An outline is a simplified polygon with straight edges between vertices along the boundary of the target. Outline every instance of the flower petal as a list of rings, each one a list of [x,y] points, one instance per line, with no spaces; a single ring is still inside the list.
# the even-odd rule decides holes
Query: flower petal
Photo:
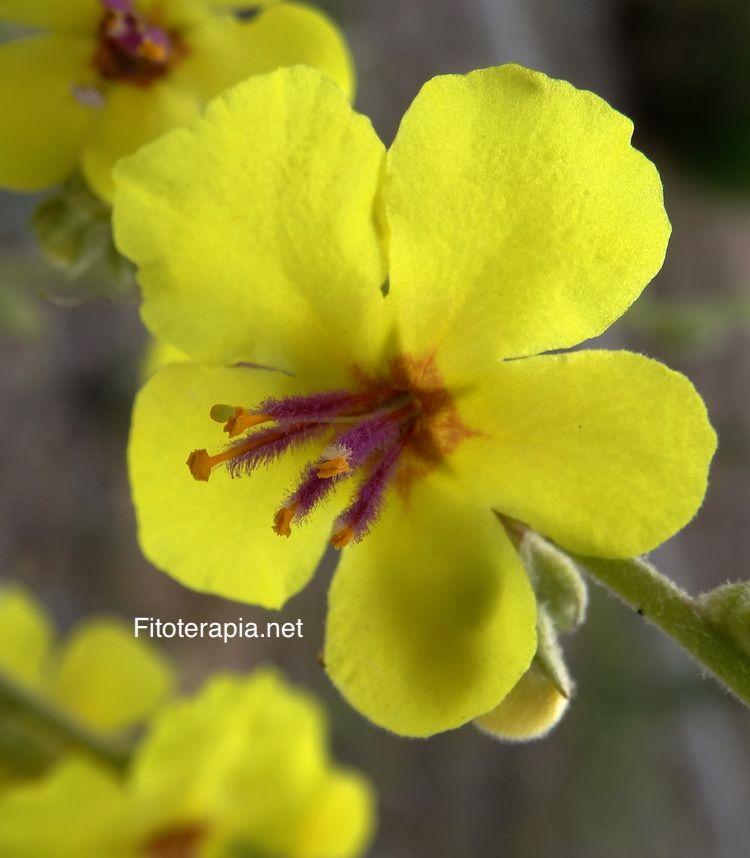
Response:
[[[336,82],[349,98],[353,96],[354,74],[352,61],[342,33],[328,17],[318,10],[303,4],[288,2],[260,12],[249,21],[242,22],[229,15],[213,16],[188,35],[191,54],[173,70],[172,80],[178,85],[200,93],[206,101],[216,96],[224,89],[252,75],[269,72],[283,66],[304,65],[318,69]]]
[[[127,829],[126,806],[124,794],[114,778],[93,764],[82,760],[62,762],[47,778],[5,790],[0,796],[0,854],[9,858],[99,858],[104,855],[125,857],[131,853],[123,849]],[[85,812],[85,824],[81,823]]]
[[[114,216],[119,249],[140,265],[144,320],[153,333],[206,363],[252,361],[288,369],[339,366],[343,372],[356,357],[362,362],[380,352],[383,336],[381,283],[384,277],[384,262],[372,211],[383,160],[383,148],[367,119],[354,113],[337,86],[310,68],[296,67],[249,79],[215,101],[192,130],[178,129],[122,163],[117,172],[118,190]]]
[[[90,73],[88,67],[92,46],[89,40],[71,36],[37,36],[0,43],[0,99],[3,127],[0,136],[0,186],[21,191],[39,190],[53,185],[64,179],[75,168],[93,112],[77,102],[73,94],[73,87],[88,80]]]
[[[0,670],[25,685],[38,688],[43,682],[50,652],[53,633],[49,619],[38,603],[20,587],[13,586],[0,591]]]
[[[476,492],[501,513],[521,521],[570,550],[603,557],[629,557],[649,551],[674,534],[694,516],[705,494],[708,468],[717,442],[701,398],[687,378],[648,358],[631,352],[588,351],[508,361],[493,368],[458,405],[466,424],[488,433],[488,437],[467,440],[453,455],[450,464],[462,474],[471,474]]]
[[[364,778],[352,771],[335,770],[326,776],[318,787],[298,826],[293,832],[286,854],[301,858],[352,858],[363,854],[372,836],[375,822],[375,799],[372,788]]]
[[[106,201],[111,201],[114,194],[112,171],[119,159],[136,151],[143,145],[156,139],[166,132],[180,125],[187,125],[199,115],[199,106],[195,97],[181,91],[167,83],[160,83],[145,87],[126,85],[113,86],[107,92],[105,105],[98,112],[82,155],[82,170],[89,184],[96,193]]]
[[[212,475],[209,484],[194,481],[184,463],[192,450],[204,447],[212,451],[220,447],[225,439],[219,426],[208,418],[211,407],[217,403],[251,406],[270,396],[301,392],[298,381],[281,373],[241,368],[229,369],[199,367],[193,364],[173,364],[160,369],[143,388],[136,400],[129,449],[130,476],[141,546],[148,559],[188,587],[271,608],[279,608],[310,579],[323,552],[330,529],[330,517],[314,515],[285,540],[272,532],[273,516],[308,460],[310,451],[289,452],[280,461],[234,481],[222,468]]]
[[[155,721],[135,762],[132,776],[134,792],[161,818],[209,819],[228,839],[241,842],[245,838],[273,854],[288,854],[280,850],[326,772],[327,762],[325,724],[322,711],[313,699],[286,684],[274,671],[262,670],[247,678],[224,676],[214,677],[194,699],[172,703]]]
[[[653,165],[630,145],[632,123],[593,94],[511,64],[463,75],[436,78],[426,84],[405,116],[389,154],[386,200],[391,259],[390,295],[396,303],[404,349],[421,354],[440,346],[441,364],[457,378],[498,357],[518,356],[574,345],[603,331],[623,313],[661,266],[670,229],[663,206],[661,182]]]
[[[474,501],[454,479],[434,473],[415,484],[406,500],[392,492],[380,521],[360,545],[345,549],[330,591],[325,663],[331,678],[348,701],[376,723],[404,736],[425,736],[456,727],[492,708],[514,685],[527,668],[535,651],[535,600],[518,557],[498,521],[486,506]]]
[[[171,666],[161,654],[148,643],[135,639],[131,628],[123,623],[103,618],[89,621],[78,626],[62,651],[51,686],[51,693],[57,704],[84,724],[106,732],[122,730],[141,721],[163,702],[172,689],[174,682]]]
[[[63,31],[73,31],[88,34],[95,30],[97,20],[102,14],[100,0],[0,0],[0,20],[33,27],[47,28]]]

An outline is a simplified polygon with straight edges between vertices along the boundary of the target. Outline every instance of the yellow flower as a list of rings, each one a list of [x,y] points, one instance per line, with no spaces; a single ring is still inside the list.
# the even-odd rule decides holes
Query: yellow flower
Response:
[[[93,190],[107,201],[112,195],[111,169],[118,159],[175,126],[192,122],[208,99],[250,75],[297,63],[308,63],[334,78],[349,95],[353,87],[352,65],[342,35],[325,16],[305,4],[285,3],[262,9],[245,24],[228,11],[232,4],[209,0],[0,0],[0,18],[39,29],[45,32],[0,44],[0,104],[4,126],[0,139],[0,186],[23,191],[42,189],[58,183],[79,167]],[[244,6],[269,5],[252,1]]]
[[[120,164],[114,218],[119,248],[140,266],[144,319],[153,334],[187,352],[194,362],[166,366],[151,377],[136,402],[128,455],[142,548],[152,561],[189,587],[276,609],[307,583],[329,539],[344,550],[330,589],[325,668],[346,698],[373,721],[403,735],[423,736],[454,727],[494,709],[527,670],[535,651],[535,606],[527,575],[495,513],[517,520],[572,551],[599,556],[628,557],[654,548],[689,521],[702,501],[715,440],[701,399],[686,378],[639,354],[593,350],[548,355],[599,334],[626,309],[661,266],[670,230],[655,167],[630,145],[632,123],[593,94],[513,65],[430,80],[412,104],[388,153],[365,117],[356,114],[337,89],[313,69],[288,69],[247,81],[216,100],[193,129],[176,131]],[[223,437],[208,412],[234,440],[225,451],[210,456]],[[327,508],[336,487],[338,518]],[[348,505],[341,492],[354,484]]]
[[[131,727],[149,716],[169,695],[173,687],[173,673],[167,661],[152,646],[133,638],[132,631],[125,623],[104,617],[91,619],[78,625],[62,646],[55,648],[53,644],[54,633],[49,620],[38,603],[19,587],[0,590],[0,673],[40,696],[86,726],[100,733],[116,733]]]
[[[313,698],[291,687],[272,671],[261,671],[249,678],[215,677],[195,699],[173,703],[161,711],[136,753],[123,783],[84,760],[64,763],[43,782],[14,789],[0,798],[0,853],[5,858],[217,858],[347,858],[361,854],[370,840],[374,819],[373,791],[361,775],[335,766],[329,758],[324,713]]]

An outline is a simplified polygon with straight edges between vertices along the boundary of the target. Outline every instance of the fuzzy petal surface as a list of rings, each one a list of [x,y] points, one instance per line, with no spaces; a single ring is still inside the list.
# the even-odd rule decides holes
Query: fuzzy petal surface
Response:
[[[138,264],[144,302],[141,315],[152,332],[204,363],[251,361],[293,370],[304,366],[306,376],[338,366],[342,379],[355,359],[366,364],[380,356],[384,334],[380,285],[386,273],[373,213],[373,201],[381,176],[383,149],[368,120],[354,112],[340,89],[318,72],[301,66],[251,78],[214,101],[192,129],[178,129],[120,164],[114,218],[117,242],[122,252]]]
[[[89,64],[92,47],[91,40],[75,36],[43,35],[0,43],[0,106],[2,110],[2,132],[0,136],[0,187],[21,191],[32,191],[47,188],[63,180],[75,167],[86,135],[93,118],[93,111],[77,102],[73,94],[73,86],[87,83],[91,75]]]
[[[486,433],[486,437],[468,439],[449,461],[458,474],[472,474],[476,495],[502,513],[523,522],[567,549],[596,556],[624,558],[650,551],[683,527],[697,512],[706,491],[708,468],[717,442],[702,400],[687,378],[642,355],[623,351],[586,350],[568,354],[540,356],[504,362],[491,369],[458,405],[465,423]]]
[[[119,159],[136,151],[142,146],[178,126],[188,124],[199,116],[199,103],[193,95],[179,90],[170,83],[163,82],[147,87],[124,85],[113,86],[107,91],[105,106],[95,112],[95,119],[82,154],[82,170],[90,186],[103,199],[110,202],[114,195],[113,169]]]
[[[415,483],[406,499],[391,490],[380,519],[362,543],[345,548],[330,590],[325,656],[326,670],[348,702],[377,724],[405,736],[426,736],[458,726],[494,707],[515,684],[527,668],[536,649],[534,597],[521,563],[505,532],[487,506],[474,501],[465,484],[435,472]]]
[[[62,651],[51,684],[50,693],[57,704],[82,723],[103,732],[119,731],[136,724],[152,713],[168,696],[174,685],[172,669],[162,654],[148,642],[134,638],[132,627],[122,622],[102,618],[88,621],[78,626]]]
[[[272,532],[273,517],[310,458],[310,450],[290,451],[279,461],[233,481],[222,467],[213,473],[208,483],[194,481],[185,463],[192,450],[205,448],[214,453],[222,448],[226,439],[220,425],[209,420],[210,407],[219,402],[252,407],[271,395],[281,396],[303,391],[296,380],[278,372],[238,368],[209,368],[186,363],[169,365],[156,372],[141,391],[135,403],[128,456],[133,499],[137,516],[141,546],[148,559],[185,585],[198,590],[270,608],[279,608],[309,580],[324,550],[330,529],[330,516],[313,514],[288,540]]]
[[[398,315],[402,348],[421,355],[439,348],[443,373],[458,382],[497,357],[512,357],[571,346],[602,332],[627,309],[662,265],[670,229],[663,205],[661,181],[653,164],[631,146],[632,123],[595,95],[514,64],[429,80],[406,113],[388,157],[386,203],[391,255],[390,293]]]

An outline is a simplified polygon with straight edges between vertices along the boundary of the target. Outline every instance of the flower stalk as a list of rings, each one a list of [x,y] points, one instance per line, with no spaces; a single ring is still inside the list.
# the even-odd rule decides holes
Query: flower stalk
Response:
[[[113,740],[96,735],[30,691],[25,689],[4,674],[0,673],[0,767],[22,776],[32,776],[44,771],[64,754],[74,753],[85,755],[109,768],[120,771],[126,767],[130,756],[130,751],[127,742]]]
[[[740,700],[750,707],[750,656],[722,625],[709,618],[699,603],[643,559],[610,560],[572,555],[585,571],[599,583],[677,642],[703,667]]]

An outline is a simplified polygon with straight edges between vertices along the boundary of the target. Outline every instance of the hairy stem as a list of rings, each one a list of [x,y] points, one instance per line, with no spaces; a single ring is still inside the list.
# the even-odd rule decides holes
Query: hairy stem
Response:
[[[4,768],[23,776],[31,776],[41,773],[63,755],[71,753],[83,754],[110,768],[121,770],[126,766],[130,755],[128,746],[91,733],[84,727],[51,706],[44,700],[21,686],[0,672],[0,769]]]
[[[750,706],[750,655],[720,626],[712,621],[705,615],[696,601],[645,561],[640,559],[609,560],[571,555],[592,577],[676,641],[704,668],[744,703]]]

